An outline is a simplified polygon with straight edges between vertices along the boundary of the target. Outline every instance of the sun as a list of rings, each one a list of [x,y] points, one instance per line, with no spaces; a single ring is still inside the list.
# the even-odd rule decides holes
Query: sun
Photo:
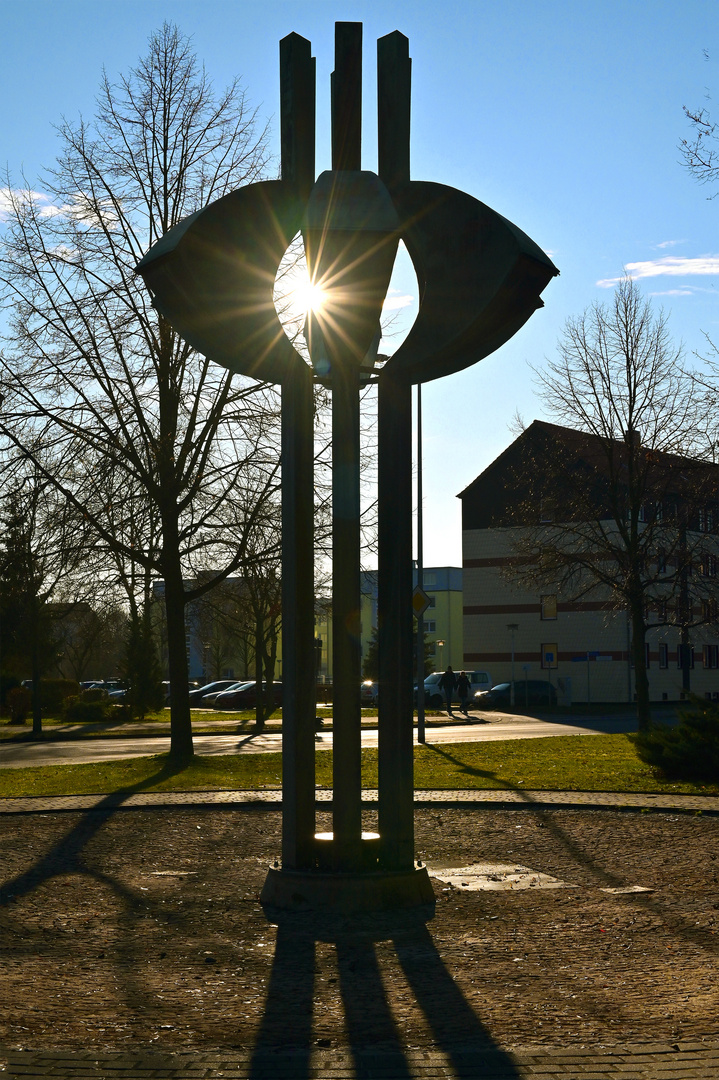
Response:
[[[326,301],[326,292],[322,286],[311,281],[308,275],[294,287],[293,293],[292,307],[306,314],[312,311],[316,313],[322,309]]]

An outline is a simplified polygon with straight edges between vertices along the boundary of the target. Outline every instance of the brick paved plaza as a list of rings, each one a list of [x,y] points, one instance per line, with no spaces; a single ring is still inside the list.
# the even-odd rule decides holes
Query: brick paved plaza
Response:
[[[0,1074],[9,1077],[290,1078],[463,1078],[716,1077],[719,1066],[719,994],[717,966],[719,801],[670,800],[674,805],[642,807],[624,796],[555,796],[422,792],[416,813],[418,853],[434,875],[437,904],[431,919],[392,915],[336,920],[300,916],[269,920],[257,901],[268,861],[279,851],[279,803],[233,793],[134,797],[135,806],[123,808],[115,798],[89,809],[86,801],[4,800],[0,806],[0,846],[3,856],[0,919]],[[510,876],[486,871],[504,866]]]

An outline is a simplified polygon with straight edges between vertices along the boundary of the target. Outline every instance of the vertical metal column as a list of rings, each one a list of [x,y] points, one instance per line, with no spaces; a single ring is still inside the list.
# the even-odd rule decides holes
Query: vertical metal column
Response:
[[[412,411],[411,382],[401,377],[393,379],[389,371],[380,375],[378,383],[378,457],[379,553],[378,576],[379,674],[379,824],[382,867],[388,870],[412,869],[414,852],[412,665]]]
[[[282,570],[283,728],[282,782],[283,786],[283,828],[282,857],[284,869],[304,869],[313,866],[315,821],[315,730],[313,549],[314,543],[313,424],[313,386],[311,369],[300,363],[288,372],[282,384]]]
[[[332,400],[333,614],[333,719],[334,859],[336,869],[357,869],[361,840],[361,702],[360,583],[359,374],[357,366],[351,360],[345,365],[332,365]]]
[[[316,67],[315,60],[311,55],[311,42],[295,33],[291,33],[280,41],[280,101],[281,123],[281,178],[295,186],[301,198],[306,199],[315,180],[315,101]]]
[[[410,125],[411,63],[408,38],[397,30],[377,40],[378,116],[378,174],[390,190],[410,181]]]
[[[338,22],[335,26],[335,69],[331,75],[332,145],[332,170],[361,170],[362,33],[362,23]]]
[[[403,376],[393,377],[388,370],[380,375],[378,387],[378,466],[379,546],[378,579],[379,674],[379,806],[380,858],[384,870],[411,870],[414,858],[412,648],[412,416],[411,383]],[[411,63],[408,38],[396,30],[378,40],[378,173],[390,191],[410,181],[410,115]]]

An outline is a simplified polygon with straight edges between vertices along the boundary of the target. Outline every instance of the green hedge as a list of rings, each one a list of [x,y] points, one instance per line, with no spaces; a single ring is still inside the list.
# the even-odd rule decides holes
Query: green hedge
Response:
[[[674,728],[656,723],[633,737],[640,759],[658,769],[666,778],[719,782],[719,704],[694,696],[690,708],[681,712],[679,722]]]

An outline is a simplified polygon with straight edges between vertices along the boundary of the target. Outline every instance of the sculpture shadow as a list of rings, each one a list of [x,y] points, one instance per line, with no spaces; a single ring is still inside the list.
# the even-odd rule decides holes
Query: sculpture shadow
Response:
[[[510,1057],[496,1043],[455,982],[442,959],[426,923],[435,914],[433,905],[424,909],[340,918],[316,913],[290,914],[267,908],[266,916],[277,925],[277,942],[263,1016],[251,1059],[250,1078],[260,1080],[283,1073],[289,1065],[294,1080],[307,1080],[317,1073],[317,1055],[330,1050],[330,1040],[318,1039],[313,1029],[317,942],[334,944],[339,978],[337,988],[344,1013],[346,1034],[354,1075],[359,1080],[391,1075],[394,1080],[411,1080],[415,1072],[385,988],[376,944],[391,941],[406,982],[432,1034],[432,1050],[445,1056],[450,1075],[460,1080],[518,1080],[520,1074]]]
[[[496,787],[513,792],[521,801],[505,805],[505,809],[520,811],[530,810],[535,818],[558,842],[575,862],[589,873],[600,888],[623,888],[634,883],[623,875],[619,875],[604,867],[583,848],[573,840],[557,822],[553,812],[527,791],[492,772],[469,766],[437,744],[427,744],[428,748],[449,760],[467,774],[484,777],[492,780]],[[690,920],[684,923],[674,922],[673,929],[678,936],[713,956],[719,955],[719,942],[697,933],[695,926]],[[651,912],[665,918],[662,898],[651,894],[627,894],[616,896],[616,900],[628,907]],[[643,813],[642,807],[622,807],[615,810],[620,815]],[[496,809],[497,803],[479,804],[463,804],[474,809]],[[554,811],[566,809],[562,804],[556,804]],[[592,806],[586,806],[586,812],[592,812]]]

